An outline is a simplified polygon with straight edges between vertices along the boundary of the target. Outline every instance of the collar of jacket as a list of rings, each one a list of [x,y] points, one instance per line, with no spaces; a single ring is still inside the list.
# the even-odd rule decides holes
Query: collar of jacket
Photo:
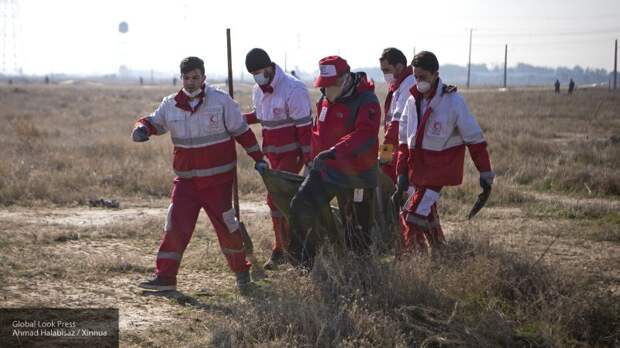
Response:
[[[268,84],[264,86],[259,86],[263,93],[273,93],[273,92],[276,87],[280,82],[284,76],[284,72],[282,70],[277,64],[273,63],[272,62],[272,66],[274,69],[274,76],[271,82],[271,83]]]
[[[409,76],[413,74],[413,67],[410,65],[403,70],[403,74],[402,75],[398,80],[394,82],[389,85],[389,92],[391,92],[395,91],[399,88],[401,83]]]
[[[181,89],[174,98],[176,102],[176,107],[177,107],[183,110],[188,111],[192,113],[196,111],[203,102],[205,98],[205,90],[206,86],[204,83],[201,87],[201,92],[194,98],[199,98],[199,102],[193,109],[190,104],[190,99]]]

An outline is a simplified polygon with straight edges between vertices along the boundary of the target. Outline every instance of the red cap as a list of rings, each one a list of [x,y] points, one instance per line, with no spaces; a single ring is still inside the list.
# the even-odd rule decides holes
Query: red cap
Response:
[[[346,72],[350,70],[350,68],[346,60],[338,56],[329,56],[324,58],[319,61],[319,66],[320,74],[318,78],[314,81],[314,87],[327,87],[331,86],[336,83],[339,77],[343,75]]]

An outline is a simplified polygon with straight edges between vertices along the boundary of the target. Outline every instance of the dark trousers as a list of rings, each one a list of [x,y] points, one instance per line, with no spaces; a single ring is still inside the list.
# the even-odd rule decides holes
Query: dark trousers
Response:
[[[293,261],[306,265],[310,265],[320,243],[327,237],[333,243],[342,244],[348,249],[360,253],[368,253],[371,243],[370,229],[374,220],[373,204],[374,200],[374,189],[363,189],[363,194],[356,197],[355,190],[330,183],[323,180],[319,171],[313,169],[301,185],[297,193],[291,201],[290,214],[291,242],[289,246],[289,253]],[[329,203],[335,196],[338,200],[340,216],[344,232],[341,236],[334,225]]]

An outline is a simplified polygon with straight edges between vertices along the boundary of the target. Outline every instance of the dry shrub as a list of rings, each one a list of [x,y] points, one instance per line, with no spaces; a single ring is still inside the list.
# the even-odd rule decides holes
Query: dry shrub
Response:
[[[339,254],[327,249],[322,250],[308,278],[286,279],[277,285],[267,299],[236,307],[242,316],[230,324],[216,325],[214,337],[210,343],[216,346],[273,346],[284,342],[291,346],[410,346],[432,347],[563,346],[613,346],[619,339],[618,297],[592,292],[587,282],[557,272],[534,259],[512,253],[468,237],[461,237],[450,241],[438,257],[406,257],[395,263],[382,256],[364,257]]]

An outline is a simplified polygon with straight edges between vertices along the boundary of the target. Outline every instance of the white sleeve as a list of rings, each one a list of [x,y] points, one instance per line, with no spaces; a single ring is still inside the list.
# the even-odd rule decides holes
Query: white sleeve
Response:
[[[166,113],[167,105],[165,97],[156,110],[147,117],[146,116],[146,120],[157,130],[157,135],[161,135],[166,133],[168,129],[166,121]]]
[[[456,113],[456,125],[463,139],[466,144],[479,143],[486,141],[483,136],[481,128],[475,118],[469,111],[462,94],[456,93],[453,97],[452,107],[454,112]]]
[[[391,102],[395,105],[390,105],[390,110],[392,114],[391,121],[400,121],[406,105],[409,98],[406,96],[398,96],[400,97],[396,99]],[[409,91],[402,92],[410,96]]]
[[[291,93],[287,101],[289,116],[294,122],[297,128],[299,127],[311,125],[312,121],[311,116],[312,111],[312,107],[310,97],[308,92],[306,88],[294,88]]]
[[[417,120],[418,122],[416,107],[415,98],[412,96],[406,99],[400,119],[399,128],[399,144],[408,144],[408,139],[415,136],[415,131],[417,128]]]
[[[247,123],[240,111],[240,108],[238,103],[228,95],[223,95],[222,98],[224,98],[224,120],[228,133],[235,137],[240,135],[246,132],[249,128]]]
[[[252,104],[255,114],[256,112],[256,117],[260,119],[262,115],[262,108],[259,107],[261,102],[261,97],[260,92],[261,94],[260,88],[255,84],[253,88],[252,95]]]

